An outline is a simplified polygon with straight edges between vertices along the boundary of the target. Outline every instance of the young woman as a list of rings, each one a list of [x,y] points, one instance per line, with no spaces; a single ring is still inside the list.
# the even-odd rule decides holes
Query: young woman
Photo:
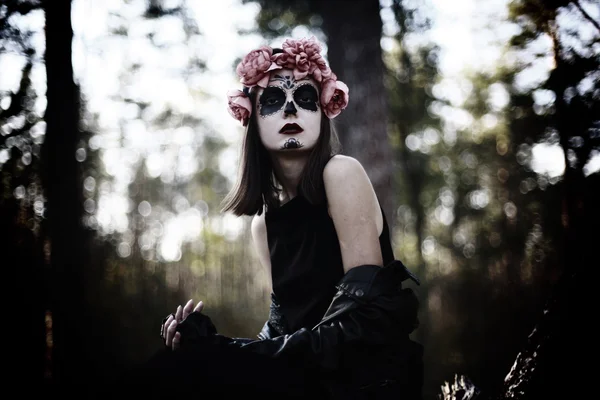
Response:
[[[403,281],[415,278],[393,255],[387,222],[367,174],[359,162],[353,158],[337,154],[337,140],[331,122],[348,104],[349,90],[328,67],[321,55],[321,47],[315,38],[285,41],[281,49],[262,47],[249,53],[236,68],[244,89],[228,92],[229,112],[246,127],[238,183],[225,200],[224,211],[253,216],[251,231],[260,261],[271,275],[273,293],[269,319],[256,339],[229,338],[219,335],[208,317],[202,313],[203,303],[190,301],[162,322],[161,335],[170,353],[153,365],[180,372],[183,358],[193,365],[209,362],[217,365],[203,382],[219,382],[220,388],[242,382],[262,393],[278,393],[280,397],[367,398],[417,399],[421,397],[422,371],[421,346],[409,339],[409,334],[416,328],[418,303],[412,291],[401,286]],[[207,377],[206,370],[197,371],[191,380]],[[227,368],[236,370],[223,379]]]

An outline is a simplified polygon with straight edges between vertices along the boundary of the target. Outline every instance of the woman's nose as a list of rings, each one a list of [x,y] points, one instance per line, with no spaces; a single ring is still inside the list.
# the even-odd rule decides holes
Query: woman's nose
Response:
[[[293,102],[289,101],[288,101],[284,109],[284,113],[287,114],[291,114],[295,115],[297,114],[297,110]]]

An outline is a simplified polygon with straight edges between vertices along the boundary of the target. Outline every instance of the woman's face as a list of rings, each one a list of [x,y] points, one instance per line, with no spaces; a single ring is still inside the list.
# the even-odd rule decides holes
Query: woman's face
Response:
[[[308,77],[295,81],[292,69],[279,69],[271,72],[270,80],[267,88],[257,91],[256,111],[258,128],[260,137],[263,144],[268,151],[287,152],[305,151],[314,148],[320,134],[321,114],[318,87],[316,83],[312,78]]]

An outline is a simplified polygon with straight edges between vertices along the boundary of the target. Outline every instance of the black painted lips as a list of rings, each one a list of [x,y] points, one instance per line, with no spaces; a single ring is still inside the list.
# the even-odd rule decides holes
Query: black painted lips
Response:
[[[279,133],[286,134],[293,134],[298,133],[303,131],[303,130],[298,124],[294,123],[289,123],[285,125],[284,125],[279,132]]]

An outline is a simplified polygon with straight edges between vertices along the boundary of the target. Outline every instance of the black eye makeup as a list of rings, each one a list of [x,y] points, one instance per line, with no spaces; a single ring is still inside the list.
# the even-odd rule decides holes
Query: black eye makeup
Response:
[[[259,97],[259,116],[264,117],[277,113],[284,107],[287,102],[287,94],[282,88],[274,86],[268,86]],[[316,88],[312,85],[308,83],[298,85],[293,92],[293,97],[294,103],[304,110],[314,112],[318,111],[319,103],[319,96]]]
[[[275,113],[282,109],[286,101],[286,93],[281,89],[277,87],[269,86],[264,90],[259,99],[260,108],[259,112],[261,116],[267,116]]]
[[[314,86],[307,83],[299,86],[294,92],[293,97],[296,104],[302,108],[309,111],[318,111],[318,95],[317,91]]]

